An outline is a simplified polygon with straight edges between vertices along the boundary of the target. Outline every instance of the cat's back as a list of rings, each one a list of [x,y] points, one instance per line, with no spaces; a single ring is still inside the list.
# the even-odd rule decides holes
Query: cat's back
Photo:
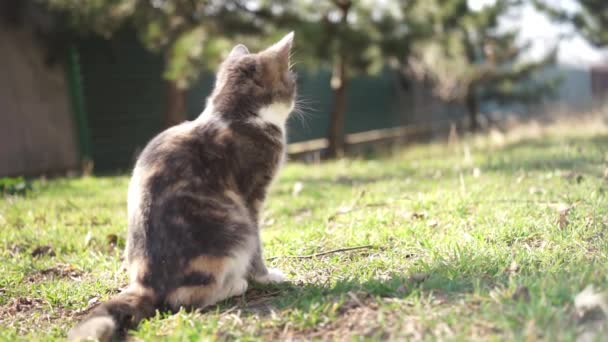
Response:
[[[204,189],[205,185],[213,183],[206,181],[213,174],[212,170],[223,164],[217,157],[227,156],[226,149],[230,148],[222,136],[227,129],[226,124],[217,120],[197,120],[185,122],[172,127],[160,133],[149,142],[139,155],[131,177],[128,193],[128,210],[130,223],[137,222],[147,208],[152,205],[165,194],[177,193],[185,189],[209,192],[214,189]]]
[[[203,120],[187,121],[178,125],[171,127],[160,133],[151,140],[142,151],[137,160],[135,167],[137,169],[151,169],[158,170],[161,168],[171,168],[179,170],[179,165],[197,159],[222,145],[221,147],[225,148],[225,142],[217,140],[218,136],[227,129],[226,124],[218,120],[209,119],[211,120]]]
[[[145,213],[145,209],[155,205],[161,205],[186,193],[204,196],[220,196],[227,190],[236,191],[246,196],[259,182],[261,187],[265,187],[274,174],[284,155],[284,137],[281,130],[271,125],[260,125],[256,123],[235,121],[217,116],[203,116],[191,122],[186,122],[168,129],[158,135],[149,142],[140,155],[134,169],[129,188],[128,208],[130,221],[135,215],[140,216]]]

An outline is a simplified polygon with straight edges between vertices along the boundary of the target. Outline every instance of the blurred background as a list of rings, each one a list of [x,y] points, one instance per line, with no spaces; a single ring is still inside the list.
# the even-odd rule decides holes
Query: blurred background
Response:
[[[608,56],[601,46],[608,46],[608,1],[602,0],[284,0],[0,0],[0,176],[61,175],[68,171],[105,173],[129,171],[138,153],[153,136],[165,128],[198,116],[214,82],[213,71],[235,43],[244,43],[253,51],[261,49],[293,29],[296,33],[294,59],[299,77],[299,111],[289,120],[289,151],[293,158],[314,159],[341,157],[348,150],[380,143],[426,142],[456,135],[508,129],[514,122],[555,120],[560,117],[601,113],[608,91]]]

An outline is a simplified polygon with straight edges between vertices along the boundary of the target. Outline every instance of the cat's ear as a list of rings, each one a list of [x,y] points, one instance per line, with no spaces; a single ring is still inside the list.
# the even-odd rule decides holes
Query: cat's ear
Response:
[[[228,58],[233,58],[238,57],[249,54],[249,50],[248,49],[245,45],[241,44],[238,44],[233,48],[228,56]]]
[[[278,42],[271,46],[268,50],[276,53],[277,57],[282,60],[288,63],[291,49],[293,45],[294,33],[293,31],[285,36]]]

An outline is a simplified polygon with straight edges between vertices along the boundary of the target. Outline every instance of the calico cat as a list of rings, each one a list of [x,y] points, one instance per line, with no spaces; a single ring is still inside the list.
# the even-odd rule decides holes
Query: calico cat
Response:
[[[280,270],[266,268],[262,255],[259,232],[259,218],[268,187],[285,159],[285,123],[294,106],[296,94],[296,75],[290,69],[290,52],[294,36],[292,32],[266,50],[252,55],[244,45],[237,45],[218,69],[215,87],[202,114],[193,121],[180,124],[161,133],[149,142],[137,160],[128,190],[128,234],[125,257],[129,275],[129,287],[121,293],[94,309],[85,320],[71,330],[68,337],[71,341],[91,337],[104,341],[119,337],[141,320],[154,314],[157,309],[203,308],[230,297],[243,294],[247,289],[249,279],[261,283],[282,282],[286,278]]]

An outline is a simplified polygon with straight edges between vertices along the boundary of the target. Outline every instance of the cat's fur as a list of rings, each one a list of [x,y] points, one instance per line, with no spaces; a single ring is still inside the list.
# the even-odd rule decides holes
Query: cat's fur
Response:
[[[69,332],[70,340],[89,337],[108,340],[153,314],[158,309],[201,308],[244,293],[250,280],[266,283],[284,281],[284,276],[280,271],[267,269],[262,258],[258,222],[267,189],[283,161],[285,153],[285,123],[293,107],[296,94],[295,74],[290,70],[290,53],[293,37],[291,32],[279,42],[260,53],[251,54],[244,45],[237,45],[219,68],[215,87],[204,112],[196,120],[178,125],[163,132],[149,142],[137,161],[129,187],[128,198],[128,216],[129,226],[126,253],[126,261],[129,273],[129,287],[120,294],[99,306],[81,323]]]

